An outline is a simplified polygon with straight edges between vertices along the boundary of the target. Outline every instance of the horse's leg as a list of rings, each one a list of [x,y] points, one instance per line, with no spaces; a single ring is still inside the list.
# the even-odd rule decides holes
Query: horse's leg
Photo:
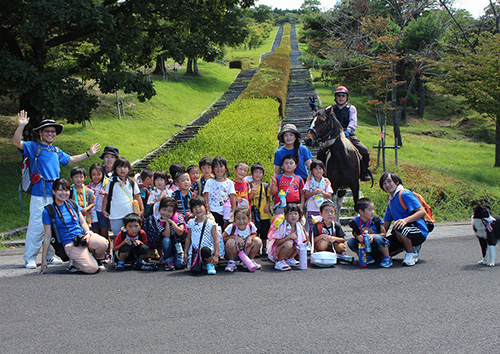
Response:
[[[354,204],[354,208],[357,213],[356,206],[359,199],[359,192],[360,188],[359,183],[359,179],[357,179],[353,185],[351,187],[352,195]]]
[[[343,201],[345,194],[346,191],[342,189],[338,189],[334,195],[334,199],[333,199],[335,206],[335,221],[338,222],[339,222],[341,212]]]

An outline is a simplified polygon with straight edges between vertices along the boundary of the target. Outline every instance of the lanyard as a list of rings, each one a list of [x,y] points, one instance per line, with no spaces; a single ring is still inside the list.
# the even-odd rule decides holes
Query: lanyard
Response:
[[[367,222],[365,226],[365,228],[363,228],[362,223],[361,217],[360,219],[359,217],[360,231],[362,236],[364,232],[364,229],[368,229],[368,228],[370,224],[370,220],[368,221]]]
[[[285,196],[288,195],[289,190],[293,183],[295,176],[295,174],[292,174],[292,177],[289,185],[285,193]]]
[[[100,194],[101,193],[99,193],[102,188],[103,181],[100,182],[100,183],[95,186],[94,186],[93,182],[91,185],[92,189],[94,192],[95,199],[95,203],[97,206]]]
[[[85,186],[82,187],[83,200],[84,206],[82,207],[86,208],[87,206],[86,195]],[[73,191],[75,199],[76,202],[79,203],[78,200],[78,196],[77,191],[75,185],[73,188]]]
[[[124,188],[124,186],[120,180],[119,185],[124,192],[132,203],[133,203],[133,199],[129,196],[127,192]],[[132,192],[133,194],[133,191]]]
[[[179,194],[181,199],[181,203],[183,208],[183,213],[186,217],[187,219],[186,209],[184,203],[184,201],[183,196],[181,191],[179,189]],[[191,200],[191,194],[190,196],[191,192],[189,190],[187,196],[188,194]]]

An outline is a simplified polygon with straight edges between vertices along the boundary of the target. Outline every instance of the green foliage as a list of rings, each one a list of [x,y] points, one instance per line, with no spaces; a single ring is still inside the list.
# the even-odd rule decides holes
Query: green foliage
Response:
[[[277,114],[278,104],[273,98],[259,99],[240,99],[230,105],[218,116],[200,130],[197,136],[180,147],[157,159],[150,167],[156,170],[167,170],[172,163],[181,163],[185,165],[196,164],[203,156],[224,156],[228,162],[228,168],[231,173],[234,166],[238,161],[246,161],[250,166],[254,163],[259,162],[266,168],[266,175],[268,180],[273,173],[273,162],[274,154],[277,144],[276,140],[279,124],[279,118]]]
[[[286,25],[284,29],[281,45],[275,49],[275,53],[267,56],[262,60],[258,70],[246,88],[240,96],[241,99],[254,98],[274,97],[280,104],[279,109],[280,116],[284,116],[285,109],[289,75],[291,66],[289,54],[290,50],[290,25]]]
[[[418,51],[429,45],[439,38],[443,28],[443,24],[440,16],[434,11],[427,11],[426,13],[415,20],[410,22],[404,31],[400,44],[400,49]]]

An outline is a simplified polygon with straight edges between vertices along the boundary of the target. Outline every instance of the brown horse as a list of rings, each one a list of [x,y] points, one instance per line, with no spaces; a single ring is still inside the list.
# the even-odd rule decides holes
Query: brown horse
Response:
[[[313,112],[314,116],[307,134],[305,140],[307,146],[317,145],[322,143],[322,147],[318,153],[318,159],[324,162],[326,169],[326,175],[331,183],[334,194],[333,199],[336,211],[336,219],[339,220],[343,198],[346,193],[346,188],[351,189],[355,206],[359,198],[359,180],[361,172],[361,156],[350,140],[346,138],[341,124],[336,117],[331,107]]]

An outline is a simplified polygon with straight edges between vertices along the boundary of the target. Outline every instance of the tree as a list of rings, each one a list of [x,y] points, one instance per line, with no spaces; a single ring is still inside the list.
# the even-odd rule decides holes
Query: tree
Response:
[[[146,42],[140,40],[144,38],[141,28],[144,16],[151,10],[152,2],[146,0],[140,5],[127,1],[119,4],[115,1],[71,0],[38,0],[36,1],[2,1],[0,8],[0,95],[9,95],[18,99],[20,108],[27,111],[31,117],[29,127],[37,126],[42,118],[64,117],[69,123],[82,122],[90,119],[90,112],[99,105],[98,98],[87,91],[85,84],[91,79],[103,93],[113,92],[122,88],[127,92],[136,92],[140,101],[151,98],[155,93],[153,86],[140,73],[131,70],[151,60],[151,49]],[[26,138],[33,138],[31,129],[25,129]]]
[[[477,112],[485,114],[494,120],[496,125],[495,134],[495,160],[494,167],[500,167],[500,79],[500,34],[483,33],[477,40],[477,44],[473,53],[468,47],[458,47],[449,49],[447,53],[443,55],[442,61],[434,63],[435,67],[443,73],[435,80],[435,84],[440,86],[445,92],[457,95],[462,95],[465,99],[467,104]]]

